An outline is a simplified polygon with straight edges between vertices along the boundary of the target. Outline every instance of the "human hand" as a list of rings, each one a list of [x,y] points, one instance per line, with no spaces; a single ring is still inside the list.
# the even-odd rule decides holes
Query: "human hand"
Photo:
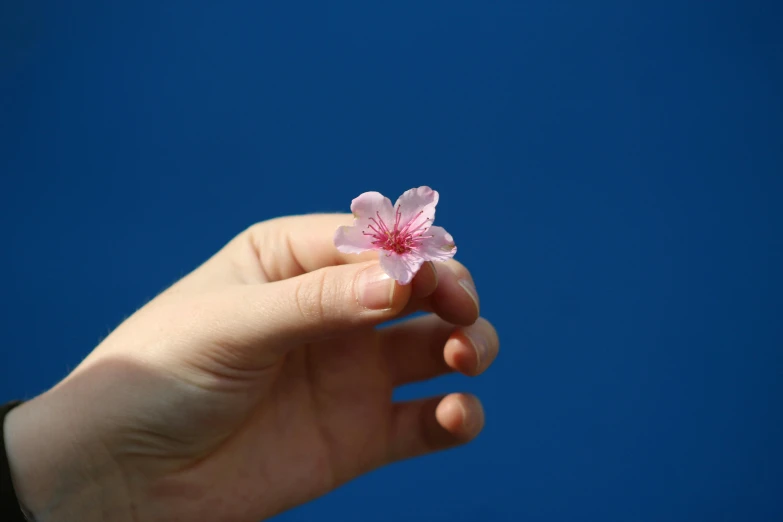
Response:
[[[485,418],[478,399],[464,393],[394,404],[394,387],[455,371],[473,376],[487,369],[498,352],[498,338],[490,323],[479,318],[478,301],[469,271],[456,261],[424,265],[410,285],[401,286],[380,271],[376,254],[346,255],[335,250],[331,239],[338,226],[351,224],[351,215],[313,215],[275,219],[255,225],[235,238],[212,258],[147,304],[113,331],[66,379],[44,394],[14,409],[5,420],[6,445],[20,500],[40,522],[80,520],[209,520],[254,522],[314,498],[380,465],[465,443],[480,433]],[[378,324],[422,310],[434,313],[380,329]]]

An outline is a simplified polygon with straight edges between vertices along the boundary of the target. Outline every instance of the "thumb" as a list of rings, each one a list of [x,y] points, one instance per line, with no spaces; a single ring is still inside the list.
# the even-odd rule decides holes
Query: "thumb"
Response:
[[[327,267],[292,278],[272,283],[233,287],[215,312],[220,318],[219,335],[228,335],[232,346],[245,346],[249,348],[279,355],[291,346],[349,332],[357,328],[373,326],[392,319],[403,310],[411,296],[411,285],[402,286],[384,272],[377,261]]]

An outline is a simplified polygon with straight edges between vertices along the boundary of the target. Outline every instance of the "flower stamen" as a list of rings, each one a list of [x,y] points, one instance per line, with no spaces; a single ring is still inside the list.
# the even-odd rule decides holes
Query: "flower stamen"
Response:
[[[395,211],[395,217],[392,229],[386,224],[378,211],[375,217],[370,218],[371,223],[366,226],[371,232],[363,231],[362,234],[373,238],[372,244],[386,251],[400,254],[404,254],[419,248],[423,240],[432,238],[432,236],[425,236],[430,218],[425,218],[423,222],[418,221],[424,211],[419,212],[402,227],[400,226],[402,214],[398,207]]]

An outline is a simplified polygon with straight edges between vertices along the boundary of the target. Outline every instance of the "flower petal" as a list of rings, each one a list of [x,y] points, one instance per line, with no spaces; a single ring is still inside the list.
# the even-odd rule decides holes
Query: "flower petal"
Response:
[[[417,256],[413,256],[409,254],[401,255],[394,253],[389,253],[380,255],[380,264],[384,271],[391,277],[403,285],[409,284],[422,265],[424,260]]]
[[[411,189],[405,192],[400,196],[395,204],[395,211],[400,212],[400,229],[404,228],[409,225],[408,230],[412,231],[424,224],[430,225],[434,221],[435,213],[435,208],[439,199],[439,193],[426,186]]]
[[[425,261],[444,261],[451,258],[456,254],[457,248],[452,237],[444,228],[437,226],[431,226],[423,236],[432,236],[424,239],[418,249],[419,254]]]
[[[363,234],[363,230],[357,226],[341,226],[336,231],[334,237],[334,244],[340,252],[358,254],[374,248],[372,244],[372,238]]]
[[[351,207],[352,213],[358,221],[354,224],[366,226],[371,218],[375,218],[379,215],[386,224],[393,226],[393,221],[394,211],[390,200],[377,192],[365,192],[352,200]]]

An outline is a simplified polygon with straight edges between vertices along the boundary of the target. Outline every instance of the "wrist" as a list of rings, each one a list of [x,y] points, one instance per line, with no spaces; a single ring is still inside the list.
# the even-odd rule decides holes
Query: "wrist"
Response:
[[[20,505],[33,516],[36,522],[56,521],[60,522],[104,520],[121,521],[133,519],[129,497],[123,486],[123,475],[96,433],[90,433],[88,425],[81,421],[73,405],[63,404],[63,399],[53,390],[17,407],[6,416],[3,432],[11,474]]]

